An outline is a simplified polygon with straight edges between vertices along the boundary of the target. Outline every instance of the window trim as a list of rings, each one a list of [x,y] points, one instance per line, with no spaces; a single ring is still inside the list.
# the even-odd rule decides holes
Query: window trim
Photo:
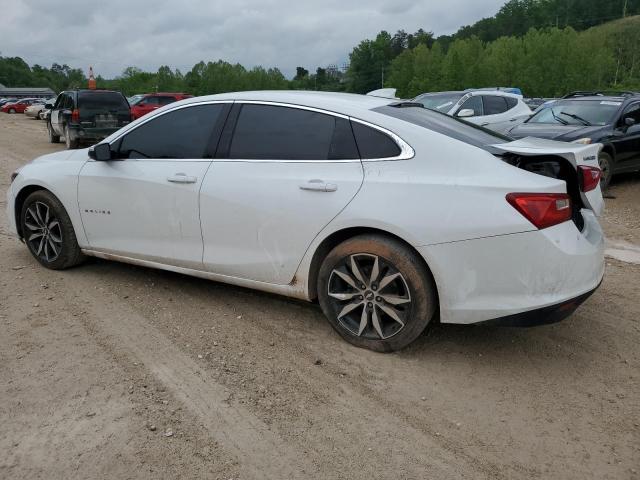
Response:
[[[278,106],[305,110],[328,115],[359,123],[365,126],[375,129],[392,138],[401,150],[398,156],[369,159],[349,159],[315,160],[302,159],[298,160],[270,159],[236,159],[222,158],[202,159],[202,161],[227,162],[260,163],[347,163],[362,162],[408,160],[415,156],[415,151],[407,142],[390,130],[367,121],[336,112],[319,108],[296,104],[272,101],[227,99],[225,100],[205,100],[176,106],[147,118],[141,117],[145,120],[128,128],[108,143],[112,146],[124,136],[150,121],[161,116],[177,110],[194,106],[213,104],[228,104],[235,105],[250,104],[274,106]],[[220,140],[227,127],[226,124],[220,135]],[[128,161],[141,159],[124,159]],[[235,130],[236,116],[233,127]],[[231,119],[229,115],[227,122]]]

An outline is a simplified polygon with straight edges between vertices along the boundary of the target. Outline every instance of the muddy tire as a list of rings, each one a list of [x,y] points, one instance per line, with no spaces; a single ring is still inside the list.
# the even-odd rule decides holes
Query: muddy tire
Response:
[[[57,270],[69,268],[82,262],[84,258],[78,245],[74,229],[70,219],[63,205],[52,193],[44,190],[39,190],[28,196],[22,207],[20,219],[20,223],[25,242],[30,252],[39,263],[47,268]]]
[[[318,297],[321,308],[332,326],[344,339],[355,346],[381,352],[389,352],[402,349],[419,337],[433,318],[437,310],[437,297],[435,284],[432,276],[418,255],[400,241],[380,235],[367,234],[352,238],[338,245],[324,259],[318,275]]]
[[[77,139],[71,139],[71,134],[68,125],[65,125],[64,131],[65,139],[65,144],[67,149],[74,149],[78,148],[79,143]]]
[[[606,189],[609,185],[611,180],[613,169],[614,164],[613,159],[610,154],[605,152],[601,152],[599,156],[599,165],[602,172],[600,184],[602,190]]]
[[[60,135],[56,135],[50,122],[47,122],[47,127],[49,139],[50,144],[51,143],[59,143],[60,139]]]
[[[15,114],[16,112],[17,111],[13,108],[10,108],[8,111],[9,114]]]

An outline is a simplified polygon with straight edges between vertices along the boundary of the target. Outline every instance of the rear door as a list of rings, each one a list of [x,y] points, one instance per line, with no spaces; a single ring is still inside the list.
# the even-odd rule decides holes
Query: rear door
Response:
[[[616,172],[635,169],[640,163],[640,101],[629,105],[625,108],[616,126],[615,135],[613,141],[616,151],[616,163],[615,168]],[[630,118],[635,120],[635,124],[631,126],[625,125],[625,118]]]
[[[112,144],[112,150],[119,152],[119,160],[86,162],[79,175],[78,199],[83,225],[92,249],[113,254],[188,268],[202,269],[202,240],[200,222],[199,192],[213,154],[211,145],[216,143],[229,107],[224,103],[187,106],[169,111],[140,124]]]
[[[348,118],[302,107],[247,102],[235,105],[223,133],[215,160],[203,183],[200,197],[201,217],[204,248],[203,262],[206,269],[218,274],[281,285],[290,283],[306,250],[314,238],[355,196],[363,182],[363,169]]]

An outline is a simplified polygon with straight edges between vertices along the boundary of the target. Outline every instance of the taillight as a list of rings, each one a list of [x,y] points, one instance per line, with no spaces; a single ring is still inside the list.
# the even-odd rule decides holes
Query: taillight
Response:
[[[79,109],[74,109],[72,112],[71,120],[75,123],[79,123],[80,116],[79,111]]]
[[[578,166],[580,187],[583,192],[587,192],[593,190],[598,186],[601,176],[602,172],[600,168],[596,167],[584,166]]]
[[[566,221],[571,219],[572,215],[571,200],[569,195],[560,193],[511,193],[506,195],[506,200],[526,218],[539,229],[543,229]]]

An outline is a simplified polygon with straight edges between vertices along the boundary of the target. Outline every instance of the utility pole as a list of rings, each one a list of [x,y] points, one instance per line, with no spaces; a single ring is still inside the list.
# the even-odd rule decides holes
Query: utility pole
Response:
[[[627,8],[628,4],[628,0],[626,0],[624,1],[623,12],[623,18],[626,18]]]

